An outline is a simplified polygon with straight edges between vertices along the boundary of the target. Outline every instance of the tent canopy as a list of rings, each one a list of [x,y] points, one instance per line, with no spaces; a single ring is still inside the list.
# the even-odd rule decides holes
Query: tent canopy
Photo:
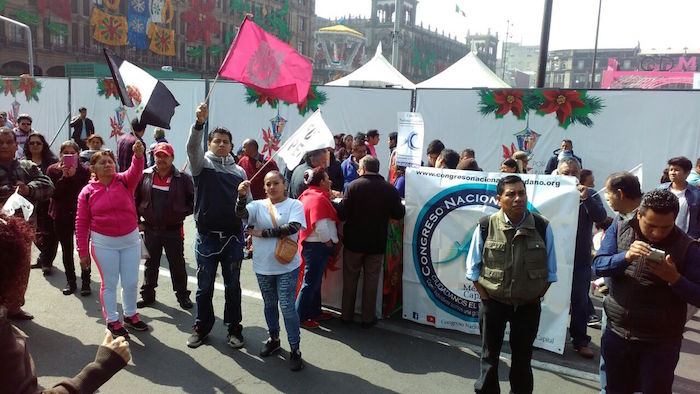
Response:
[[[331,82],[327,83],[328,86],[353,86],[376,87],[388,87],[414,89],[415,85],[392,66],[382,54],[382,47],[380,42],[373,58],[365,64],[350,74]]]
[[[449,88],[466,89],[478,87],[497,88],[509,88],[510,86],[503,81],[480,60],[473,52],[469,52],[467,55],[444,70],[431,78],[416,85],[419,88]]]

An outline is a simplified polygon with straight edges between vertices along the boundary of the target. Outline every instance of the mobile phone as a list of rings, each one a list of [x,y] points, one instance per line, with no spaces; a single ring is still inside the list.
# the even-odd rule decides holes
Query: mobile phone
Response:
[[[653,261],[658,262],[663,262],[665,259],[665,251],[658,249],[654,248],[650,248],[650,253],[646,258]]]
[[[76,168],[77,166],[77,155],[73,154],[64,154],[62,158],[63,165],[68,168]]]

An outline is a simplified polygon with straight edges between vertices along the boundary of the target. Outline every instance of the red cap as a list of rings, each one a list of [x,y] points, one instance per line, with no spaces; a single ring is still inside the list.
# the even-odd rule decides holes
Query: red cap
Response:
[[[171,157],[174,157],[174,149],[169,143],[161,142],[155,146],[153,153],[155,157],[158,153],[164,153]]]

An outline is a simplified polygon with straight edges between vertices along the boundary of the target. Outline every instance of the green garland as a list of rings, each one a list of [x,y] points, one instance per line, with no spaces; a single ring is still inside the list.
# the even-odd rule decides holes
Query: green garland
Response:
[[[528,90],[506,89],[500,90],[482,89],[478,92],[480,99],[478,105],[478,111],[484,116],[494,113],[497,119],[503,118],[508,112],[512,112],[520,120],[525,120],[529,112],[533,111],[540,116],[551,114],[556,115],[559,126],[565,129],[572,124],[580,124],[587,127],[592,127],[594,123],[590,116],[599,114],[604,107],[604,102],[600,97],[588,96],[586,90],[559,90],[555,89],[539,90]],[[518,115],[512,108],[506,107],[502,113],[497,113],[503,104],[499,104],[496,100],[496,95],[503,95],[509,92],[517,92],[522,93],[522,112]],[[556,105],[556,100],[548,99],[545,95],[559,95],[564,101],[570,101],[570,105],[566,107]],[[564,97],[569,94],[572,97]]]
[[[23,10],[19,10],[14,13],[17,20],[27,25],[33,26],[37,26],[39,23],[39,17],[27,11]]]
[[[0,12],[4,12],[6,6],[7,0],[0,0]]]
[[[210,54],[216,56],[221,55],[221,54],[223,50],[221,46],[219,45],[213,45],[209,47],[208,50]]]
[[[186,53],[188,57],[196,59],[202,58],[203,56],[203,52],[202,48],[190,46],[188,48]]]
[[[299,114],[303,116],[310,111],[315,111],[327,102],[327,95],[325,92],[318,90],[317,86],[311,86],[305,102],[297,104]],[[246,93],[245,100],[247,104],[251,104],[255,103],[258,108],[263,107],[267,102],[273,110],[278,107],[280,100],[272,97],[263,97],[254,89],[246,86]],[[292,104],[282,100],[283,104],[288,106]]]
[[[53,22],[50,22],[48,26],[49,30],[53,36],[54,35],[66,37],[68,34],[68,30],[67,25]]]

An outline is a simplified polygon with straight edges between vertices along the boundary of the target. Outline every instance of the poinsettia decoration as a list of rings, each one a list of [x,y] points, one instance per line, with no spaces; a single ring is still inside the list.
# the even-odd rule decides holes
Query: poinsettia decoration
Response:
[[[216,0],[191,0],[191,8],[182,13],[181,19],[187,23],[187,42],[193,42],[201,40],[205,41],[206,46],[209,46],[210,40],[212,34],[216,35],[220,34],[220,25],[213,13],[216,4]]]
[[[117,86],[113,79],[109,78],[103,79],[97,79],[98,91],[98,95],[107,98],[114,97],[115,99],[119,99]]]
[[[497,90],[483,89],[478,92],[480,97],[479,106],[479,111],[483,116],[494,113],[496,118],[501,118],[510,112],[520,120],[526,119],[530,111],[535,111],[536,115],[544,116],[548,114],[555,113],[560,127],[567,129],[569,125],[579,123],[589,128],[594,124],[590,116],[598,114],[604,106],[601,98],[587,95],[587,90],[532,90],[528,91],[512,90]]]
[[[269,158],[273,155],[275,151],[279,150],[280,140],[281,142],[281,137],[276,136],[269,126],[267,129],[262,129],[263,135],[263,139],[265,143],[262,152],[264,154],[267,152]]]
[[[18,78],[4,78],[0,87],[0,93],[3,93],[5,96],[10,95],[15,98],[18,92],[24,92],[27,103],[33,99],[38,102],[39,100],[38,94],[42,91],[42,84],[33,77],[27,74],[24,74]]]
[[[325,92],[318,90],[316,86],[311,86],[305,100],[301,103],[297,104],[299,114],[303,116],[308,112],[317,110],[320,106],[325,104],[327,100],[327,96]],[[279,99],[261,93],[254,88],[246,87],[246,103],[251,104],[255,103],[257,107],[261,107],[267,103],[272,108],[277,108],[279,103]],[[286,105],[290,105],[290,102],[282,101]]]

